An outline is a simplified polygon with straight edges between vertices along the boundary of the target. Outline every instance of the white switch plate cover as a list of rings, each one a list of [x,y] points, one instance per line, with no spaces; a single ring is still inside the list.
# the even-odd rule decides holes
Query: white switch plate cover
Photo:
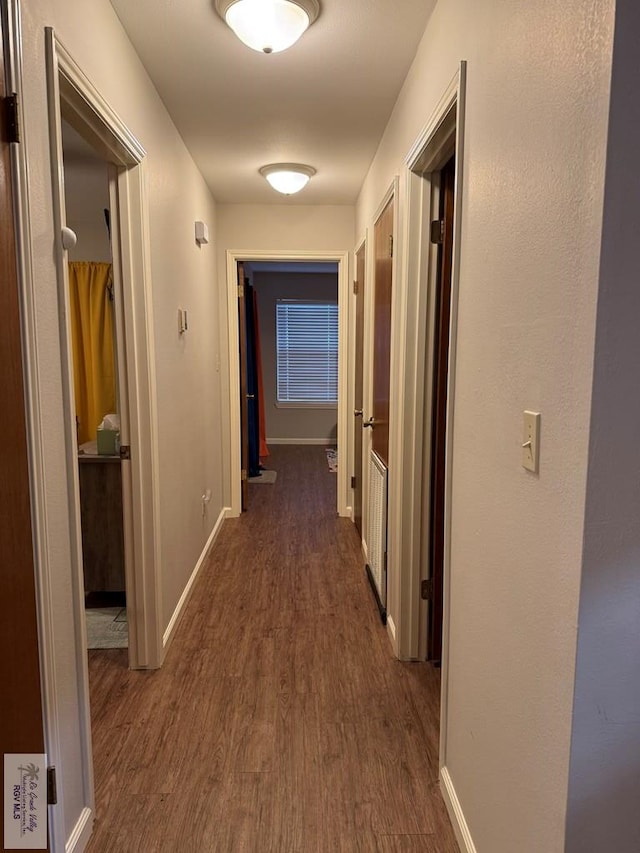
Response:
[[[529,411],[524,411],[524,423],[522,447],[522,465],[526,469],[536,473],[539,471],[539,447],[540,425],[541,417],[540,413]]]

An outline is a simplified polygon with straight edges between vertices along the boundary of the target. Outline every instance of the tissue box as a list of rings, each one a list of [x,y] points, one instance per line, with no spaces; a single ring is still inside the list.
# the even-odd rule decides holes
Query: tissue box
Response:
[[[97,439],[97,449],[98,455],[117,455],[119,451],[119,447],[117,447],[119,436],[119,430],[102,428],[98,428],[96,433]]]

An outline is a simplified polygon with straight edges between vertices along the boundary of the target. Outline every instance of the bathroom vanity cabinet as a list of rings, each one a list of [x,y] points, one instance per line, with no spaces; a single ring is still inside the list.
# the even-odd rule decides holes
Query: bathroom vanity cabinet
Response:
[[[78,455],[80,492],[83,560],[85,593],[94,592],[116,592],[125,590],[121,463],[120,456],[100,456],[88,450]]]

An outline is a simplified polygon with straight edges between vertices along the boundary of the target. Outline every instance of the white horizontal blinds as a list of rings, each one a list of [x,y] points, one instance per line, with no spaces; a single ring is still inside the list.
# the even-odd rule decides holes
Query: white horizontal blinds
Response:
[[[277,367],[277,402],[324,403],[337,403],[338,389],[338,308],[337,304],[296,300],[279,300],[276,304]]]

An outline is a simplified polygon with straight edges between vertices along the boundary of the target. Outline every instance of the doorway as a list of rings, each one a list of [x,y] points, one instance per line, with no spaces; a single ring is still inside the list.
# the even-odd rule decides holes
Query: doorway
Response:
[[[390,465],[389,435],[391,380],[393,252],[397,190],[395,180],[383,201],[374,225],[374,250],[372,354],[372,368],[371,383],[372,389],[371,416],[363,420],[362,427],[371,431],[366,461],[368,476],[366,543],[366,561],[365,568],[383,624],[387,624],[387,589],[388,585],[387,566],[389,472]]]
[[[271,462],[274,445],[316,445],[327,449],[328,458],[332,463],[337,457],[338,325],[338,268],[336,263],[310,263],[238,261],[238,320],[240,359],[240,409],[242,480],[242,510],[249,510],[254,485],[275,483],[278,471]]]
[[[121,413],[127,412],[126,385],[120,376],[118,353],[123,330],[117,310],[120,306],[121,283],[119,273],[119,258],[112,255],[109,164],[63,119],[62,132],[66,222],[78,241],[68,249],[68,272],[77,445],[85,611],[88,649],[126,648],[128,644],[125,559],[131,556],[131,543],[124,543],[124,510],[130,502],[130,495],[123,495],[122,468],[127,461],[120,458]],[[124,433],[128,435],[128,424],[124,424]]]
[[[78,441],[73,364],[73,341],[69,278],[69,252],[75,239],[67,221],[62,120],[109,166],[109,228],[113,258],[113,324],[117,330],[115,352],[118,382],[120,459],[124,577],[127,598],[129,665],[133,668],[156,668],[162,660],[156,526],[157,506],[153,365],[153,338],[149,313],[149,276],[145,245],[147,210],[144,183],[144,150],[57,40],[53,29],[46,29],[49,123],[50,127],[55,228],[60,235],[56,250],[65,394],[64,406],[68,477],[68,499],[73,525],[75,610],[83,626],[85,582],[82,557],[82,513],[78,466]],[[86,656],[86,630],[77,631],[78,654]],[[110,449],[115,451],[115,435]]]
[[[407,557],[402,567],[399,594],[403,608],[398,644],[401,658],[425,661],[428,656],[441,661],[440,766],[443,786],[448,787],[447,756],[448,657],[449,641],[451,512],[452,508],[452,467],[457,339],[457,313],[460,261],[466,89],[466,62],[462,62],[406,158],[407,211],[406,270],[406,330],[403,337],[407,362],[402,378],[404,398],[416,401],[407,421],[401,457],[407,500],[402,522],[397,528],[398,546]],[[442,646],[439,656],[429,635],[432,570],[433,528],[437,523],[442,571],[442,627],[433,626]],[[450,269],[450,293],[437,301],[445,258]],[[439,517],[432,505],[433,480],[439,478]],[[451,242],[448,261],[444,246],[445,230]],[[433,470],[434,445],[437,449],[439,472]],[[438,336],[436,331],[439,326],[449,333]]]
[[[231,498],[229,516],[237,516],[241,514],[244,486],[242,441],[243,437],[241,394],[254,392],[241,392],[242,371],[241,358],[243,350],[241,346],[238,303],[239,299],[239,265],[242,265],[243,286],[248,278],[250,286],[257,277],[282,270],[293,272],[321,275],[326,274],[329,266],[337,278],[338,331],[337,400],[337,418],[333,415],[331,436],[335,435],[335,445],[343,449],[337,460],[337,506],[339,515],[349,516],[352,510],[348,503],[348,472],[351,466],[351,451],[348,431],[347,404],[348,368],[346,355],[348,346],[348,253],[336,252],[269,252],[248,250],[235,252],[227,251],[227,267],[229,370],[231,413],[229,480]],[[271,414],[280,421],[289,407],[286,400],[278,401],[277,388],[269,391],[265,388],[266,409],[272,408]],[[295,323],[295,310],[289,310],[283,303],[281,322]],[[270,332],[275,336],[277,317],[275,310],[268,320]],[[260,333],[264,349],[268,321],[262,321]],[[296,302],[296,299],[282,298],[281,303]],[[335,403],[327,406],[327,412],[335,408]],[[311,437],[308,443],[314,443],[317,438]],[[277,435],[266,438],[281,438]],[[320,302],[328,304],[324,298]]]
[[[442,654],[443,594],[445,527],[447,416],[447,404],[449,377],[449,360],[454,206],[455,178],[455,152],[440,169],[436,179],[439,187],[438,216],[430,224],[430,239],[437,247],[433,294],[433,327],[431,360],[433,365],[429,393],[425,395],[430,402],[430,412],[424,414],[431,419],[431,437],[429,446],[425,448],[425,470],[428,474],[428,483],[424,486],[428,491],[427,513],[424,518],[422,527],[429,575],[426,581],[427,621],[427,640],[426,659],[435,665],[440,666]]]
[[[412,169],[418,180],[415,192],[423,197],[421,223],[423,254],[420,263],[423,323],[425,344],[422,371],[415,380],[424,384],[417,398],[424,400],[421,414],[423,425],[418,452],[422,461],[421,504],[413,509],[420,516],[420,579],[419,658],[440,665],[443,658],[444,611],[446,600],[450,487],[449,482],[455,352],[457,295],[456,280],[457,262],[455,254],[458,248],[456,234],[459,229],[460,149],[458,102],[453,96]]]
[[[65,441],[66,497],[70,528],[69,610],[74,630],[75,679],[78,699],[77,744],[73,745],[82,769],[82,816],[77,831],[88,837],[95,812],[85,613],[85,585],[82,550],[82,517],[79,473],[68,254],[75,237],[67,222],[62,124],[63,118],[109,165],[109,216],[113,247],[114,320],[124,331],[116,336],[119,383],[121,456],[120,460],[125,576],[128,618],[128,667],[153,670],[162,663],[159,581],[158,511],[153,337],[150,312],[150,281],[147,243],[148,225],[144,149],[119,119],[58,40],[52,28],[45,29],[48,111],[50,143],[57,294],[63,397],[61,410]],[[49,695],[55,696],[63,675],[56,670],[51,635],[46,631],[42,638],[43,681],[49,686]],[[55,734],[61,725],[61,715],[55,702],[45,703],[45,731]]]

